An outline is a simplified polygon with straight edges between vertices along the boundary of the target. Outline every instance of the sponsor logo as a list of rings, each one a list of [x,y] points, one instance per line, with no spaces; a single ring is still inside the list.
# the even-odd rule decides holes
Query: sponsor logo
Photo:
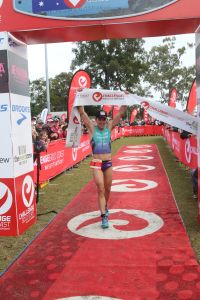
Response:
[[[103,96],[100,92],[95,92],[92,96],[93,100],[96,102],[100,102],[102,100]]]
[[[27,83],[28,81],[28,71],[13,64],[12,66],[11,64],[11,70],[10,68],[11,75],[15,77],[15,79],[20,81],[24,83]]]
[[[0,63],[0,76],[4,76],[2,75],[5,74],[5,70],[4,65],[3,63]]]
[[[6,164],[10,162],[10,158],[1,158],[0,156],[0,164]]]
[[[191,148],[190,141],[191,140],[187,139],[185,145],[185,154],[186,160],[189,164],[191,161]]]
[[[26,149],[26,145],[19,145],[18,147],[18,151],[19,155],[17,156],[16,154],[13,159],[14,159],[14,163],[19,163],[19,165],[21,165],[26,164],[28,159],[32,158],[32,153],[27,153]]]
[[[20,125],[21,125],[22,122],[28,118],[23,114],[21,114],[21,118],[17,120],[17,124]]]
[[[76,148],[72,148],[72,155],[73,161],[76,161],[77,157],[78,149]]]
[[[87,78],[84,76],[80,76],[79,80],[78,78],[78,82],[80,86],[81,87],[86,87],[87,85]]]
[[[6,104],[1,104],[0,107],[0,112],[4,112],[8,111],[8,105]]]
[[[11,191],[10,190],[4,183],[0,182],[0,215],[2,215],[8,212],[12,205],[13,200]]]
[[[73,122],[75,124],[80,124],[80,123],[77,117],[75,116],[74,115]]]
[[[8,43],[10,47],[16,47],[20,45],[10,37],[8,39]]]
[[[18,112],[20,113],[20,117],[18,118],[16,122],[17,122],[18,125],[21,125],[23,122],[24,121],[27,119],[26,115],[23,113],[27,113],[30,114],[30,107],[28,106],[12,105],[12,111],[14,112]]]
[[[64,0],[64,1],[67,6],[67,7],[72,8],[79,8],[85,4],[86,0]]]
[[[31,206],[33,202],[34,196],[34,184],[32,179],[31,176],[27,175],[24,180],[22,186],[22,197],[24,204],[27,208]]]

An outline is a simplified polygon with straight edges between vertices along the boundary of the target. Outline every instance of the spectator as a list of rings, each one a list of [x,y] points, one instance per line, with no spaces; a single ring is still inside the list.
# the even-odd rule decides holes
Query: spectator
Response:
[[[38,119],[36,122],[36,126],[35,127],[36,131],[38,134],[42,131],[44,123],[42,120],[43,119]]]
[[[192,182],[193,186],[193,198],[196,199],[198,198],[198,168],[194,169],[191,171]]]

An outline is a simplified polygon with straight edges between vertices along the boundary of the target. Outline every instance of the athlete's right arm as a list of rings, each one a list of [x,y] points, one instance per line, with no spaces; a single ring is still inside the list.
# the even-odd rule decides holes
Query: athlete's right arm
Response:
[[[79,106],[77,107],[80,114],[80,116],[84,124],[88,129],[90,135],[92,136],[94,131],[94,126],[92,122],[87,114],[84,110],[84,107],[83,106]]]

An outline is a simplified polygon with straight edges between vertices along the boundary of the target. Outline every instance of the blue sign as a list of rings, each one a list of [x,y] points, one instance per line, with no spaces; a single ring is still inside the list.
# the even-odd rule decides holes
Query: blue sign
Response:
[[[17,0],[13,0],[14,4],[14,8],[16,11],[32,15],[43,17],[63,19],[80,19],[84,20],[105,19],[113,19],[123,17],[128,17],[148,13],[155,10],[162,8],[173,3],[177,2],[179,0],[151,0],[147,1],[143,0],[23,0],[19,1]]]

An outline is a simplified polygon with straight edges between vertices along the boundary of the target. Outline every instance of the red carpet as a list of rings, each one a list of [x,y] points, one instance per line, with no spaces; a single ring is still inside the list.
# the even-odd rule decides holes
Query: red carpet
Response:
[[[99,214],[97,210],[95,183],[90,182],[35,240],[1,278],[0,285],[0,291],[1,299],[28,299],[102,299],[159,300],[200,299],[200,268],[196,260],[177,209],[163,165],[155,145],[124,146],[114,158],[113,183],[110,204],[110,229],[101,229]]]

